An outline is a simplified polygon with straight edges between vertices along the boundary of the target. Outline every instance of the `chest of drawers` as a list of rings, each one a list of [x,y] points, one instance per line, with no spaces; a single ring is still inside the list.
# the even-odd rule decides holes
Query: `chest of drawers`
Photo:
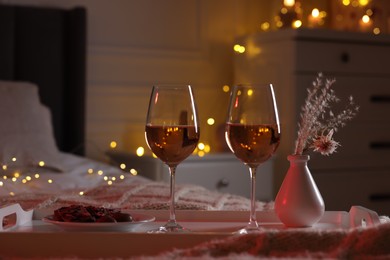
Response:
[[[274,178],[274,191],[277,192],[288,168],[287,155],[293,152],[301,107],[306,97],[306,92],[319,72],[323,72],[326,77],[337,79],[334,87],[337,95],[342,101],[352,95],[360,108],[359,115],[333,136],[341,145],[336,153],[328,157],[312,153],[309,167],[325,201],[326,210],[348,210],[351,205],[361,205],[385,214],[390,214],[390,36],[308,29],[291,30],[287,29],[273,32],[256,34],[239,38],[237,43],[246,47],[246,52],[235,56],[234,69],[236,83],[274,83],[281,122],[282,138],[275,165]]]

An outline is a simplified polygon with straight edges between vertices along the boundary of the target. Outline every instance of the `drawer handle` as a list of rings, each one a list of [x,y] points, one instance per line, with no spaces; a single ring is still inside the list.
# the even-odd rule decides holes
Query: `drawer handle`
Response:
[[[373,95],[370,97],[370,101],[373,103],[390,103],[390,95]]]
[[[340,57],[341,61],[344,63],[348,63],[350,60],[350,56],[347,52],[343,52]]]
[[[376,149],[390,149],[390,142],[383,141],[385,142],[371,142],[370,144],[370,148],[375,150]]]
[[[230,183],[228,179],[224,178],[223,178],[217,183],[216,187],[217,185],[217,189],[228,187]]]
[[[376,201],[374,202],[382,201],[386,201],[390,200],[390,193],[380,193],[376,194],[373,194],[369,196],[370,201]]]

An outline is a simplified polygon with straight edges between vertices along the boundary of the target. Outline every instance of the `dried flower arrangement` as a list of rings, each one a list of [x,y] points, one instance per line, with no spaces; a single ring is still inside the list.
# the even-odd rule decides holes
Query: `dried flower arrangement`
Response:
[[[338,129],[345,126],[347,121],[349,121],[356,116],[359,109],[355,104],[352,96],[350,96],[345,108],[337,114],[334,114],[331,108],[332,104],[340,101],[331,86],[335,83],[335,79],[328,79],[324,78],[323,74],[319,73],[311,89],[308,89],[308,95],[301,110],[301,120],[298,126],[298,136],[296,141],[294,155],[301,155],[310,148],[315,152],[319,152],[323,155],[329,155],[336,151],[337,147],[341,145],[333,139],[333,134],[338,131]]]

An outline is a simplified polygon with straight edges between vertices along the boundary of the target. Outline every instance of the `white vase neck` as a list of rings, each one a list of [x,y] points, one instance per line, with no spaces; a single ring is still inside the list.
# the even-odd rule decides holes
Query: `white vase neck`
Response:
[[[306,162],[310,160],[310,156],[308,155],[288,155],[287,159],[289,160],[287,161],[294,162]]]

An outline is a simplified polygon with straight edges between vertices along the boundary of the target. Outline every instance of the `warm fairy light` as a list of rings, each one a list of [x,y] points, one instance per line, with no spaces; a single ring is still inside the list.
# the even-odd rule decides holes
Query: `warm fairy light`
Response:
[[[126,164],[122,163],[121,162],[120,167],[122,170],[126,169]]]
[[[352,6],[354,7],[358,7],[359,6],[359,2],[357,0],[353,0],[355,1],[352,1]]]
[[[22,184],[28,185],[28,182],[32,181],[33,178],[37,179],[41,178],[39,173],[32,173],[32,175],[28,175],[24,176],[19,172],[17,171],[12,174],[12,177],[8,178],[8,176],[7,175],[3,175],[0,182],[0,187],[6,186],[8,179],[9,179],[9,182],[19,182]],[[117,176],[105,176],[103,170],[98,170],[97,173],[98,175],[102,175],[104,180],[109,184],[107,185],[112,185],[115,181],[122,180],[124,180],[126,176],[122,174],[122,175],[115,177]],[[95,170],[91,168],[87,168],[87,174],[92,174],[96,171]],[[131,168],[130,172],[133,176],[138,174],[137,170]],[[54,179],[46,179],[47,183],[50,184],[54,183]],[[83,196],[84,195],[84,191],[80,191],[78,195]],[[2,165],[2,169],[6,169],[9,168],[5,165]],[[12,191],[8,193],[13,196],[15,195]],[[42,160],[41,165],[44,165],[44,162]],[[25,178],[20,178],[23,176]]]
[[[370,22],[370,17],[368,15],[364,15],[361,20],[362,20],[362,22],[366,24]]]
[[[362,6],[364,6],[368,5],[369,1],[370,0],[359,0],[359,4]]]
[[[253,90],[251,89],[250,88],[247,92],[248,97],[249,96],[252,96],[253,94]]]
[[[282,8],[281,8],[280,12],[283,14],[287,14],[288,10],[288,9],[284,7]]]
[[[350,0],[342,0],[342,4],[345,6],[351,5],[350,4]]]
[[[134,176],[136,176],[138,174],[137,170],[136,170],[132,168],[131,170],[130,168],[130,173]]]
[[[7,165],[2,165],[2,169],[5,170],[9,169],[8,168]]]
[[[215,123],[215,119],[213,118],[208,118],[207,120],[207,124],[210,125],[214,125]]]
[[[295,0],[284,0],[284,6],[291,7],[295,5]]]
[[[369,16],[367,15],[363,15],[359,22],[359,25],[361,30],[366,32],[370,32],[370,31],[374,32],[373,27],[373,22]]]
[[[381,33],[380,28],[377,27],[373,29],[373,33],[376,35],[380,34]]]
[[[315,8],[312,10],[312,11],[311,15],[316,18],[317,17],[319,17],[320,13],[319,9]]]
[[[222,88],[223,92],[227,93],[228,92],[230,91],[230,87],[228,85],[224,85]]]
[[[312,9],[311,13],[308,17],[308,23],[309,27],[315,27],[322,26],[324,23],[324,19],[326,16],[327,15],[325,11],[321,11],[317,8],[313,8],[315,9]]]
[[[368,15],[364,15],[362,18],[362,20],[364,23],[368,23],[370,21],[370,17]]]
[[[298,28],[302,26],[302,21],[300,20],[295,20],[292,24],[293,28]]]
[[[17,160],[16,157],[13,157],[11,160],[14,162]]]
[[[110,148],[114,149],[115,148],[117,147],[117,142],[115,141],[111,141],[110,144]]]
[[[262,29],[260,30],[267,31],[270,29],[270,23],[269,22],[266,22],[262,23],[260,27]]]
[[[202,157],[206,155],[206,153],[209,153],[211,149],[210,145],[200,142],[197,147],[197,148],[194,152],[194,154],[196,154],[200,157]]]
[[[279,28],[283,27],[283,22],[281,21],[277,21],[276,24],[277,27]]]
[[[235,44],[233,48],[235,52],[240,53],[244,53],[245,51],[245,47],[241,45],[237,44]]]
[[[137,156],[141,157],[142,156],[143,156],[145,151],[143,147],[138,147],[136,151]]]
[[[40,161],[39,160],[38,165],[41,167],[45,166],[45,162],[44,161]]]
[[[373,14],[373,13],[372,9],[368,9],[367,8],[366,13],[368,16],[372,16]]]
[[[9,194],[9,195],[14,196],[15,196],[15,193],[11,191]]]

